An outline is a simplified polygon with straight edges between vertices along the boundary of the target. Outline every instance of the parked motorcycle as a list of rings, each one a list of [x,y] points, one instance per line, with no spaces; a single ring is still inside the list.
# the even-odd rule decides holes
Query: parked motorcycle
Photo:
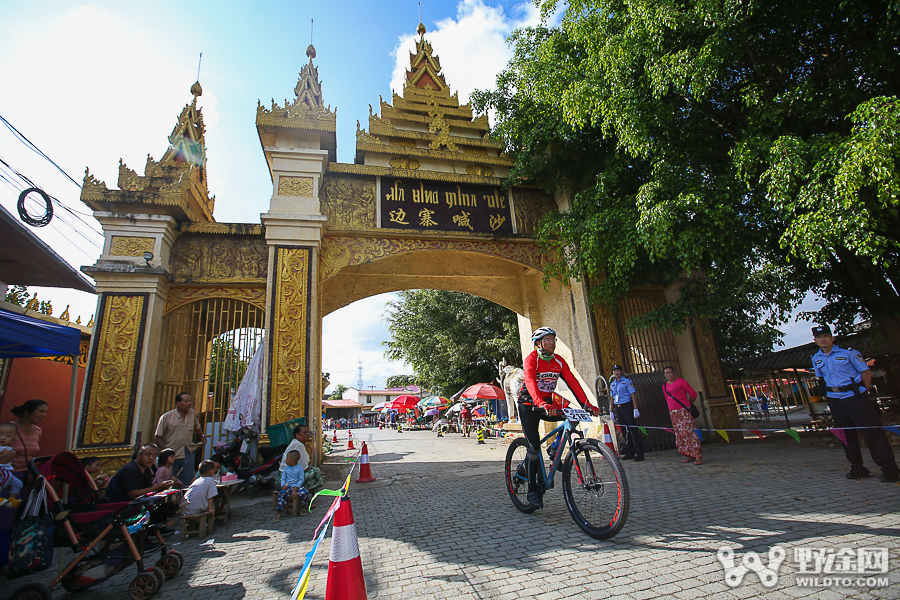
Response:
[[[262,488],[276,485],[281,458],[288,445],[271,446],[267,445],[259,446],[257,450],[259,460],[254,459],[248,451],[252,440],[257,438],[258,434],[254,429],[245,426],[236,432],[233,440],[214,445],[214,450],[225,458],[223,465],[236,474],[244,481],[235,492],[245,489],[250,489],[253,498]]]

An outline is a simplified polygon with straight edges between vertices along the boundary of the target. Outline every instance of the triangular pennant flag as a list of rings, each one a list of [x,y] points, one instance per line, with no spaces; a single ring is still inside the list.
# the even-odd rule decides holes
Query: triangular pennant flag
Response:
[[[799,443],[800,442],[799,437],[799,432],[795,430],[791,429],[786,429],[788,430],[784,430],[785,432]]]
[[[673,429],[669,428],[662,428],[666,431],[670,433],[674,433]]]
[[[695,433],[699,440],[703,441],[702,431],[699,429],[693,429],[694,433]]]
[[[900,437],[900,427],[896,426],[883,426],[883,430],[884,429],[893,433],[899,437]]]
[[[624,433],[622,431],[620,424],[617,422],[616,421],[615,426],[616,428],[620,434],[624,435]]]
[[[830,431],[845,445],[847,445],[846,436],[845,432],[843,428],[831,428]]]
[[[730,442],[728,435],[726,431],[721,429],[716,429],[716,431],[719,435],[723,437],[727,443],[731,443]]]
[[[750,430],[750,432],[757,436],[759,438],[764,440],[765,438],[762,431],[760,430]]]
[[[642,434],[647,435],[647,431],[645,427],[641,426],[637,426],[637,427]]]

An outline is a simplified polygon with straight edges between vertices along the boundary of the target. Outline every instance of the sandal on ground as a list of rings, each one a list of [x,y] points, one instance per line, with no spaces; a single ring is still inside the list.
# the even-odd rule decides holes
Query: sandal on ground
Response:
[[[283,517],[282,515],[278,515],[273,519],[273,523],[277,523],[281,521]]]
[[[692,458],[687,458],[682,460],[681,459],[681,463],[694,463],[696,459]]]
[[[703,460],[699,460],[694,462],[695,465],[700,465],[704,464],[704,462]]]

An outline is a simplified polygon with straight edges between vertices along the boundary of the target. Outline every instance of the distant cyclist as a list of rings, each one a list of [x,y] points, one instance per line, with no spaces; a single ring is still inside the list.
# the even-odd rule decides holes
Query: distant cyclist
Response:
[[[540,468],[540,435],[538,431],[539,421],[560,421],[566,418],[558,413],[564,406],[562,397],[554,397],[557,381],[561,376],[582,407],[593,414],[599,414],[599,409],[590,404],[585,393],[564,359],[554,354],[556,346],[556,332],[546,326],[533,331],[532,338],[535,348],[524,360],[524,381],[518,397],[518,406],[524,435],[528,443],[527,457],[528,473],[528,503],[537,508],[543,508],[541,488],[538,484]]]

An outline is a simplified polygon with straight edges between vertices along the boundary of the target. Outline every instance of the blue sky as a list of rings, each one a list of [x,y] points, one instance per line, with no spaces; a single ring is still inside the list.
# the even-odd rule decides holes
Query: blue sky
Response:
[[[257,101],[282,103],[292,96],[312,33],[325,102],[338,110],[338,161],[353,162],[357,119],[366,127],[370,107],[399,87],[419,21],[418,2],[335,1],[278,3],[222,2],[13,2],[0,0],[0,114],[80,183],[85,168],[114,188],[120,159],[141,173],[148,153],[158,160],[166,149],[167,139],[196,79],[200,52],[201,103],[207,129],[209,188],[216,197],[215,218],[221,222],[256,222],[267,209],[272,186],[254,123]],[[448,81],[464,103],[472,89],[492,87],[496,75],[512,55],[505,40],[515,27],[538,22],[535,8],[528,2],[486,0],[422,1],[422,18]],[[359,360],[363,361],[363,386],[383,387],[386,376],[411,370],[384,359],[382,342],[390,337],[382,315],[390,294],[362,300],[327,317],[324,324],[323,369],[331,373],[333,384],[357,385]],[[0,125],[0,157],[81,215],[55,217],[48,227],[33,230],[76,268],[94,263],[101,250],[99,227],[79,199],[79,189]],[[79,314],[85,324],[97,305],[95,296],[71,291],[36,288],[41,299],[51,299],[56,316],[68,305],[73,319]],[[0,204],[13,213],[22,182],[0,167],[0,194]]]
[[[160,159],[181,108],[192,99],[188,91],[196,79],[199,55],[203,53],[200,76],[208,153],[209,188],[216,197],[215,218],[222,222],[256,222],[268,206],[272,186],[254,123],[257,101],[281,103],[292,95],[310,40],[310,19],[314,20],[313,41],[325,102],[337,110],[339,162],[353,162],[356,122],[367,125],[370,104],[377,109],[380,95],[389,99],[392,89],[399,89],[419,20],[418,3],[339,0],[266,4],[234,1],[155,2],[0,2],[0,113],[80,183],[85,168],[114,188],[120,159],[141,173],[148,154]],[[465,103],[471,90],[489,88],[512,54],[505,40],[514,28],[540,22],[531,2],[491,0],[421,1],[422,19],[449,84]],[[323,369],[332,374],[332,384],[356,385],[358,360],[363,360],[363,386],[383,387],[386,376],[411,370],[384,358],[382,342],[390,337],[382,315],[390,294],[360,301],[324,319]],[[100,254],[101,234],[88,209],[79,202],[79,189],[0,125],[0,157],[78,213],[81,220],[64,213],[36,233],[76,268],[93,263]],[[70,303],[72,318],[80,314],[85,324],[95,309],[96,297],[68,290],[38,289],[39,298],[52,300],[56,316]],[[22,183],[0,166],[0,204],[13,213]],[[805,323],[788,325],[788,346],[809,340]]]

